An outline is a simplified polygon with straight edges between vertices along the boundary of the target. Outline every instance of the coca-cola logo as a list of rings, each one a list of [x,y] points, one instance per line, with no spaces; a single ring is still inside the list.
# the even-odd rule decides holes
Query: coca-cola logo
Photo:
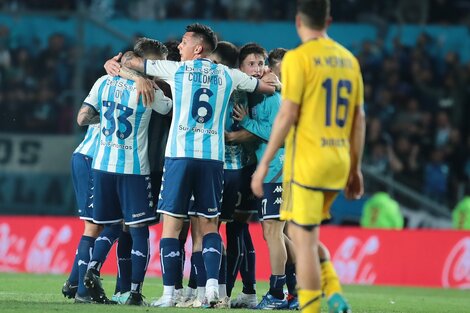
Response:
[[[23,255],[26,244],[26,239],[17,235],[11,233],[11,229],[9,224],[3,223],[0,226],[0,271],[13,271],[17,269],[21,264],[23,260]]]
[[[364,241],[354,236],[348,236],[342,243],[335,252],[332,260],[341,282],[349,284],[353,283],[366,284],[373,284],[377,276],[373,269],[373,262],[368,261],[368,257],[377,253],[380,247],[380,242],[377,236],[372,236]]]
[[[31,272],[43,273],[47,272],[54,273],[62,273],[66,272],[69,264],[69,258],[64,250],[59,248],[67,244],[68,244],[72,236],[72,228],[68,225],[64,225],[58,230],[49,226],[44,226],[37,232],[30,245],[26,256],[25,263],[26,271]]]
[[[447,258],[445,262],[442,274],[442,283],[444,287],[465,288],[470,288],[470,237],[465,237],[458,242],[452,249]]]

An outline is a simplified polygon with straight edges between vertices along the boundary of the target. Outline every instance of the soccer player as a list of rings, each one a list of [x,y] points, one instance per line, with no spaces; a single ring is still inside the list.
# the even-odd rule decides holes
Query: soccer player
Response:
[[[178,237],[183,225],[183,218],[187,215],[189,199],[194,195],[194,211],[198,218],[199,228],[202,235],[202,253],[207,274],[205,301],[208,306],[213,306],[219,301],[218,281],[222,246],[217,224],[223,186],[224,140],[224,132],[225,116],[230,95],[233,90],[239,89],[251,92],[255,90],[266,93],[273,93],[275,87],[240,72],[212,62],[207,58],[217,45],[217,39],[211,28],[200,24],[192,24],[187,27],[179,48],[182,62],[145,60],[127,52],[123,57],[123,65],[150,75],[160,77],[171,85],[174,102],[172,122],[166,152],[163,180],[157,212],[163,213],[163,228],[160,249],[162,264],[164,289],[162,298],[153,304],[161,306],[174,306],[175,273],[178,269],[181,259]]]
[[[328,0],[299,0],[297,9],[296,26],[302,45],[286,54],[282,64],[282,93],[283,103],[274,124],[273,129],[266,151],[252,179],[252,191],[259,197],[263,197],[263,184],[270,162],[285,140],[285,155],[283,187],[283,202],[281,210],[281,218],[290,221],[289,234],[294,244],[297,261],[296,265],[300,308],[304,312],[320,312],[321,296],[321,282],[318,250],[319,240],[319,226],[323,218],[329,215],[329,207],[339,191],[344,188],[346,196],[351,199],[358,199],[364,193],[361,166],[365,129],[363,105],[363,83],[358,61],[349,51],[328,37],[326,31],[327,27],[330,23],[330,4]],[[349,308],[340,308],[335,312],[349,310]]]
[[[263,230],[263,236],[268,246],[272,273],[270,279],[270,288],[268,292],[257,306],[256,309],[284,309],[288,307],[288,303],[283,290],[286,281],[285,268],[287,257],[283,231],[285,222],[279,220],[279,211],[282,198],[282,165],[284,158],[284,149],[280,148],[269,167],[268,173],[263,185],[265,196],[258,203],[258,216],[261,221]],[[281,99],[279,92],[269,96],[259,95],[250,95],[250,101],[251,115],[243,108],[238,106],[234,108],[234,119],[240,122],[240,126],[257,137],[258,146],[257,144],[256,155],[257,159],[261,159],[267,144],[271,130],[272,124],[279,110]],[[266,51],[262,47],[252,44],[250,49],[254,52],[253,57],[264,62],[266,55]],[[277,53],[276,50],[272,53]]]
[[[77,248],[77,254],[74,263],[71,275],[62,288],[62,292],[66,297],[75,298],[75,302],[79,303],[91,301],[87,291],[83,283],[83,278],[85,274],[90,257],[90,253],[94,246],[94,242],[102,230],[102,226],[92,223],[93,215],[93,194],[92,190],[93,186],[91,167],[92,162],[100,129],[98,123],[89,126],[83,140],[73,153],[71,163],[73,184],[77,202],[79,216],[84,222],[84,231]],[[76,272],[75,282],[73,276],[74,268]]]
[[[228,257],[227,278],[227,291],[230,296],[239,270],[242,278],[243,289],[232,302],[232,307],[237,308],[255,308],[258,303],[256,295],[255,262],[256,256],[249,229],[248,223],[253,213],[257,213],[255,199],[251,191],[250,186],[251,177],[256,167],[256,156],[255,151],[258,144],[258,140],[256,136],[239,126],[230,132],[226,132],[226,140],[232,144],[240,144],[243,148],[243,152],[241,176],[241,186],[240,190],[241,198],[241,203],[235,208],[234,222],[227,224],[227,253]],[[266,53],[265,49],[254,43],[249,43],[240,48],[239,57],[239,66],[240,70],[249,75],[258,78],[262,78],[264,73],[265,65]],[[244,110],[249,110],[248,96],[247,93],[241,93],[237,95],[236,105]]]
[[[80,111],[77,119],[80,125],[85,125],[99,117],[101,121],[97,150],[93,161],[94,201],[93,221],[98,224],[105,224],[105,229],[114,227],[112,223],[120,223],[123,219],[129,230],[132,240],[131,262],[132,266],[132,278],[130,295],[126,303],[130,305],[145,305],[141,292],[149,256],[149,236],[148,223],[156,220],[152,196],[149,165],[147,149],[148,131],[151,109],[144,106],[137,94],[136,82],[118,77],[106,75],[97,80]],[[103,252],[95,248],[84,279],[85,284],[95,302],[109,302],[101,285],[99,274],[103,259],[94,256]],[[167,50],[165,46],[156,40],[142,38],[135,45],[135,55],[157,59],[166,59]],[[156,89],[151,108],[161,114],[167,114],[171,108],[171,100],[165,96],[160,89]]]

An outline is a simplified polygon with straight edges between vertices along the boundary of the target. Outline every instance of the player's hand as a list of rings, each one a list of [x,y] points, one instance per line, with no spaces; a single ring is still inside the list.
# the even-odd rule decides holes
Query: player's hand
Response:
[[[347,199],[354,200],[360,199],[364,192],[363,182],[363,178],[362,174],[360,170],[351,170],[349,174],[348,181],[345,190],[345,195]]]
[[[264,82],[272,86],[274,86],[277,91],[280,91],[282,85],[279,79],[274,73],[270,72],[263,75],[264,76],[260,79]]]
[[[263,164],[265,163],[260,163],[252,176],[251,184],[251,188],[254,195],[259,198],[263,197],[264,194],[263,189],[263,182],[265,177],[266,177],[268,169],[268,165]]]
[[[117,55],[110,59],[105,62],[104,67],[108,75],[113,76],[119,76],[119,74],[121,66],[119,62],[120,58],[121,58],[122,54],[120,51]]]
[[[137,96],[137,100],[138,102],[140,96],[142,96],[142,100],[145,107],[151,107],[152,104],[154,100],[155,94],[155,89],[154,84],[155,84],[153,80],[144,78],[138,78],[136,81]]]
[[[224,134],[225,138],[225,142],[233,142],[235,138],[234,133],[235,132],[231,132],[225,131]]]
[[[241,122],[242,121],[244,117],[248,115],[248,111],[247,108],[238,104],[236,104],[233,109],[232,115],[234,120]]]

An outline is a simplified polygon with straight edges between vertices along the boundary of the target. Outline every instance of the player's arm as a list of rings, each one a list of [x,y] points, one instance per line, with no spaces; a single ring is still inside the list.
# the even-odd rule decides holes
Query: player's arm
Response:
[[[278,149],[284,145],[284,141],[292,126],[297,122],[300,109],[300,105],[288,99],[284,99],[282,103],[280,110],[275,119],[272,129],[271,135],[269,139],[267,147],[263,156],[255,172],[252,177],[251,186],[254,194],[258,197],[262,197],[263,193],[263,180],[267,173],[270,163],[274,157]]]
[[[241,130],[230,132],[225,132],[225,141],[228,143],[244,143],[251,142],[257,140],[257,137],[250,132],[245,129],[241,129]]]
[[[77,122],[79,126],[84,126],[92,124],[95,124],[100,122],[100,118],[99,114],[94,107],[86,103],[83,103],[77,115]]]
[[[169,98],[165,96],[162,90],[158,89],[156,90],[155,91],[155,100],[152,105],[152,109],[158,113],[165,115],[169,113],[172,107],[172,99]]]
[[[363,107],[363,82],[359,67],[358,65],[358,72],[356,84],[357,84],[357,94],[354,100],[355,104],[353,115],[353,121],[349,140],[350,142],[350,159],[351,165],[348,179],[345,190],[345,196],[349,199],[359,199],[362,195],[364,191],[363,182],[363,178],[361,168],[362,158],[365,139],[365,115]]]
[[[106,83],[106,82],[109,77],[108,75],[104,75],[97,80],[94,84],[89,93],[85,99],[77,115],[77,121],[78,125],[82,126],[99,123],[100,122],[100,118],[98,110],[100,106],[99,99],[99,91],[101,86]]]
[[[139,57],[132,51],[126,51],[122,57],[121,62],[122,66],[129,68],[138,72],[143,73],[145,72],[145,61],[143,58]]]
[[[128,61],[134,59],[134,57],[141,60],[141,58],[135,56],[133,52],[129,51],[122,56],[121,64],[118,59],[121,59],[121,53],[106,61],[104,67],[108,75],[113,76],[120,76],[123,78],[135,81],[136,82],[137,96],[137,101],[142,94],[142,101],[145,106],[151,106],[154,100],[154,93],[155,87],[153,81],[149,79],[143,74],[134,69],[127,67],[141,61]],[[123,65],[124,62],[127,62],[127,66]]]
[[[240,122],[240,126],[247,130],[249,132],[267,142],[271,133],[272,128],[272,124],[275,115],[271,117],[271,110],[269,110],[269,103],[265,100],[257,106],[267,106],[267,108],[261,110],[264,112],[269,112],[269,116],[260,116],[260,120],[256,120],[249,118],[248,113],[245,108],[239,106],[235,106],[233,110],[233,118]]]
[[[351,165],[349,177],[345,190],[345,194],[348,199],[359,199],[363,193],[363,182],[361,169],[361,165],[364,145],[365,137],[365,114],[362,106],[355,106],[353,123],[350,136],[350,155]]]
[[[237,69],[230,69],[232,78],[233,78],[234,82],[235,89],[250,92],[255,92],[266,94],[272,94],[276,91],[276,87],[262,80],[257,79],[246,74]]]

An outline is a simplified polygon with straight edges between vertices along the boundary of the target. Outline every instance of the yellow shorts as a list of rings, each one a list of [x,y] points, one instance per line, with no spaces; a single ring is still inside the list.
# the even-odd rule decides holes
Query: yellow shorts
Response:
[[[334,200],[338,194],[338,191],[324,191],[314,190],[300,186],[291,182],[283,182],[283,200],[280,212],[280,219],[294,222],[296,224],[306,226],[320,225],[323,220],[330,218],[330,207]]]

